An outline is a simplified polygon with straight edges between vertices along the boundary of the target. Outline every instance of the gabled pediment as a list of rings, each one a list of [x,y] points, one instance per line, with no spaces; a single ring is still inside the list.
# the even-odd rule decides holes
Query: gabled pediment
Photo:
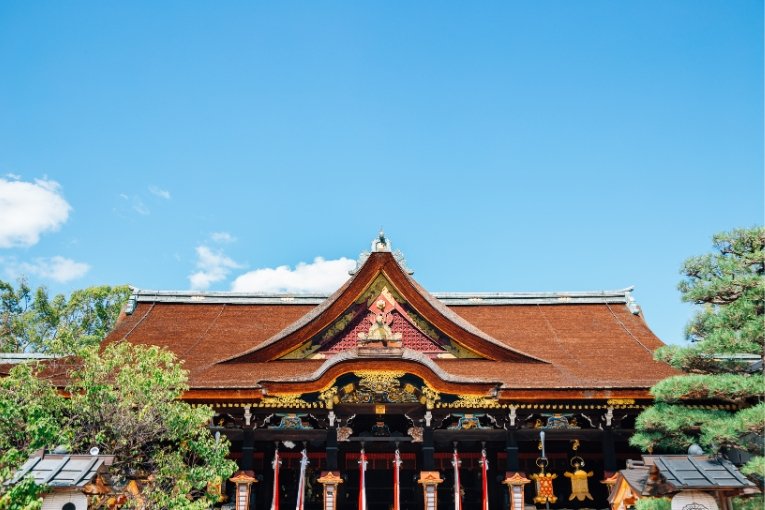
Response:
[[[383,274],[379,274],[369,287],[361,294],[344,314],[315,336],[281,357],[281,359],[325,359],[335,354],[351,349],[360,348],[373,356],[377,348],[382,351],[406,348],[436,358],[481,358],[483,357],[450,338],[418,313]]]
[[[436,358],[472,358],[533,363],[547,362],[514,349],[483,332],[457,315],[419,286],[390,250],[386,240],[381,236],[377,250],[369,253],[348,281],[323,303],[294,323],[256,347],[223,361],[226,362],[267,361],[281,359],[322,359],[350,349],[357,349],[366,356],[388,358],[395,355],[396,351],[405,348]]]

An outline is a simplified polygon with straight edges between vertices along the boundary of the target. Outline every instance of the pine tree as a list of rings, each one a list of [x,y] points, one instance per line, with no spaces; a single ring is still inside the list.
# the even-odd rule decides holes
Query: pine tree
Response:
[[[763,459],[763,433],[765,426],[765,381],[762,362],[765,343],[765,228],[755,227],[718,234],[713,238],[714,252],[686,260],[682,269],[683,279],[678,286],[684,301],[694,303],[702,307],[686,327],[687,346],[666,346],[657,351],[655,357],[685,372],[659,382],[651,390],[656,403],[640,415],[636,424],[637,432],[631,439],[632,444],[650,452],[686,452],[692,444],[698,444],[708,453],[730,455],[740,451],[750,457],[741,470],[761,486],[765,475],[765,463]],[[707,404],[711,401],[718,403],[715,409]]]

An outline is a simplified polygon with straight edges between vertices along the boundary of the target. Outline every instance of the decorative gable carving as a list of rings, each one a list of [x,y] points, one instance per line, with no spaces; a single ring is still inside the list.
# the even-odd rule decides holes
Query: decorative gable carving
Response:
[[[477,354],[461,346],[449,338],[417,313],[413,309],[389,281],[383,275],[379,275],[348,310],[338,319],[309,341],[285,355],[282,359],[323,359],[337,353],[352,349],[359,349],[368,356],[392,354],[394,350],[405,348],[426,354],[430,357],[449,358],[481,358]]]
[[[399,357],[406,351],[425,354],[429,357],[462,358],[477,358],[528,363],[547,363],[546,361],[519,351],[483,332],[459,316],[417,284],[391,251],[389,241],[381,232],[373,246],[373,250],[348,281],[329,298],[295,322],[258,345],[222,361],[226,363],[288,359],[322,359],[353,349],[361,357]]]

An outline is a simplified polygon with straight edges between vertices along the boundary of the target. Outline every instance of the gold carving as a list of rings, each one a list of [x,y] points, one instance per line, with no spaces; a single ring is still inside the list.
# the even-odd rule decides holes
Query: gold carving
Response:
[[[308,358],[317,350],[319,346],[313,344],[310,341],[303,344],[297,348],[282,356],[281,359],[304,359]]]
[[[335,404],[339,403],[338,388],[333,386],[319,394],[318,399],[324,402],[326,409],[333,409],[334,405]]]
[[[361,296],[356,300],[356,304],[365,303],[369,306],[373,304],[375,299],[384,292],[386,292],[386,297],[390,296],[391,300],[399,302],[404,301],[402,297],[383,275],[379,275]]]
[[[349,312],[343,316],[333,324],[330,327],[322,336],[322,341],[327,341],[331,339],[335,336],[343,331],[356,316],[356,312]]]
[[[340,402],[357,404],[362,403],[402,403],[417,402],[419,398],[416,387],[408,383],[403,385],[399,379],[404,376],[406,372],[386,371],[359,371],[354,374],[360,378],[357,387],[352,384],[344,386],[339,397]]]
[[[496,408],[501,406],[496,398],[487,397],[482,395],[458,395],[458,399],[450,404],[448,404],[449,407],[458,408]]]
[[[265,396],[261,404],[266,407],[306,407],[311,405],[301,398],[302,393],[287,393],[283,394]]]
[[[441,398],[440,394],[435,390],[427,386],[422,386],[421,393],[420,402],[426,405],[426,409],[433,409],[437,401],[439,401]]]
[[[482,357],[474,352],[462,346],[455,342],[450,340],[449,344],[447,348],[450,354],[457,358],[478,359],[482,359]]]
[[[386,371],[367,370],[355,372],[353,373],[360,378],[359,384],[370,388],[371,389],[382,388],[392,384],[398,384],[398,379],[404,376],[406,372],[400,371]]]
[[[414,313],[409,313],[408,316],[420,331],[421,331],[432,340],[438,340],[440,337],[439,333],[428,323],[418,315]]]
[[[633,399],[611,399],[607,400],[607,405],[631,405],[635,404],[635,400]]]

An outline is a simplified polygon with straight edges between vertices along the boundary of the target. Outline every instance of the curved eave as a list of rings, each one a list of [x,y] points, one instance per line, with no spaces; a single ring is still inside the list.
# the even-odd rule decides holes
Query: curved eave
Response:
[[[415,310],[445,334],[482,356],[490,360],[535,363],[548,363],[547,361],[510,348],[476,328],[431,296],[402,269],[390,252],[376,252],[371,254],[360,270],[329,298],[303,317],[256,347],[223,360],[222,363],[232,362],[265,361],[276,359],[292,350],[319,333],[342,315],[373,282],[380,273],[390,281]]]
[[[650,393],[648,388],[607,387],[595,388],[569,387],[553,387],[551,388],[500,388],[498,395],[500,402],[535,402],[543,400],[588,401],[607,399],[629,399],[637,401],[653,401],[653,397]]]
[[[371,358],[359,356],[356,350],[342,352],[325,361],[320,367],[311,374],[301,377],[293,378],[289,381],[265,380],[258,381],[261,385],[268,389],[281,392],[290,392],[289,388],[299,389],[304,392],[317,391],[325,388],[339,376],[356,371],[375,370],[403,371],[418,376],[437,391],[457,393],[464,393],[467,385],[475,394],[485,394],[496,389],[500,385],[499,381],[455,376],[445,371],[426,356],[410,349],[403,349],[402,355],[398,357],[384,358]]]

